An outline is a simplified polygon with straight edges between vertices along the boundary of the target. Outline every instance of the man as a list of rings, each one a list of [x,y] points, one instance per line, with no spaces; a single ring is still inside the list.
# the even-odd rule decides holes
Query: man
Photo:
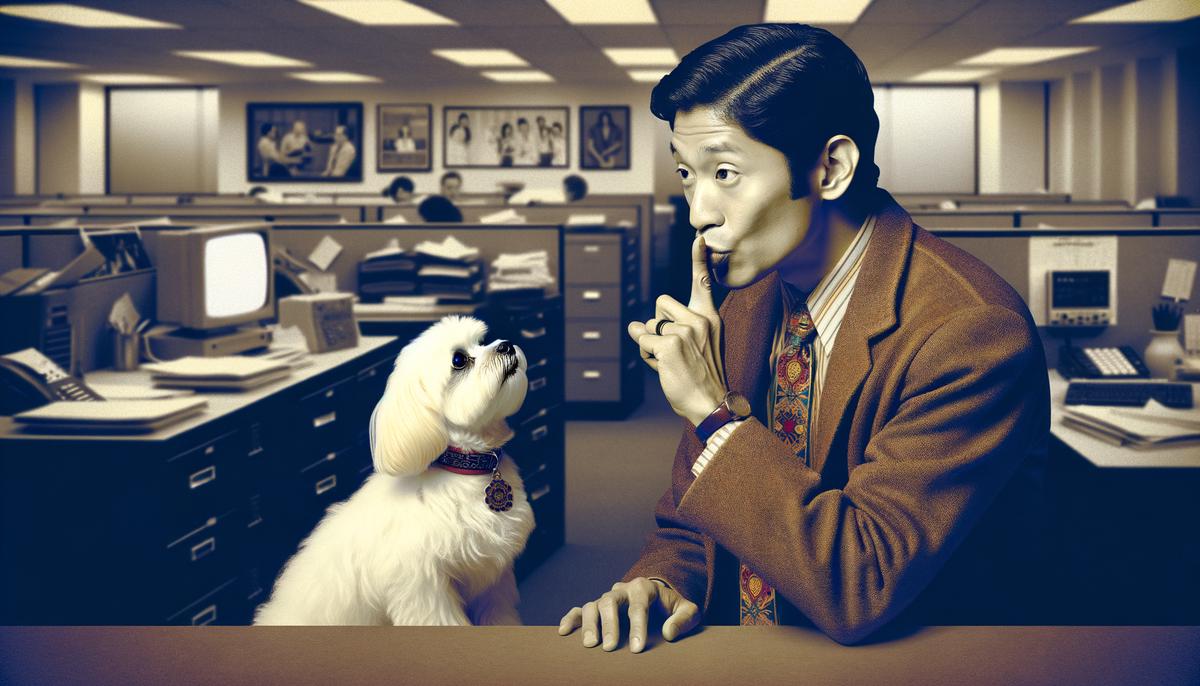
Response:
[[[529,122],[526,118],[522,117],[517,119],[517,134],[515,140],[515,154],[514,165],[519,166],[535,166],[538,160],[537,153],[537,144],[531,131]]]
[[[701,622],[743,624],[812,623],[839,642],[856,643],[902,615],[905,623],[999,623],[1022,619],[1022,601],[1035,601],[1023,576],[1037,573],[1037,477],[1050,426],[1045,358],[1032,320],[1021,298],[980,261],[923,231],[877,184],[873,154],[878,128],[867,72],[852,51],[826,30],[798,25],[741,26],[690,53],[654,90],[650,110],[673,126],[672,147],[697,235],[692,251],[694,288],[686,306],[665,295],[657,299],[656,318],[627,327],[676,413],[686,419],[673,470],[673,483],[656,506],[657,529],[626,576],[598,599],[570,610],[560,622],[560,635],[582,628],[584,646],[614,650],[620,641],[619,611],[627,606],[631,651],[644,648],[650,609],[666,615],[661,634],[670,642]],[[717,311],[710,286],[713,278],[732,290]]]
[[[310,156],[311,144],[307,131],[305,120],[295,120],[292,129],[284,135],[279,145],[279,154],[286,162],[288,167],[293,173],[306,163]]]
[[[348,128],[344,125],[336,125],[334,133],[334,142],[330,150],[326,167],[322,175],[326,177],[345,177],[356,157],[356,148],[349,138]]]
[[[440,180],[440,194],[453,201],[459,197],[462,185],[462,175],[455,171],[450,171],[443,174]]]

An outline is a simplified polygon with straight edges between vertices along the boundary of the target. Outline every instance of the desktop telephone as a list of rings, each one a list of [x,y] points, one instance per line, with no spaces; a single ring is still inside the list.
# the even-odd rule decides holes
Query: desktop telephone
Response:
[[[1086,347],[1082,348],[1066,344],[1060,349],[1058,369],[1065,378],[1111,379],[1150,378],[1150,373],[1138,354],[1130,346],[1112,347]]]
[[[82,381],[71,376],[55,363],[33,347],[0,356],[0,414],[11,415],[55,401],[89,401],[104,400],[101,396],[87,386]]]

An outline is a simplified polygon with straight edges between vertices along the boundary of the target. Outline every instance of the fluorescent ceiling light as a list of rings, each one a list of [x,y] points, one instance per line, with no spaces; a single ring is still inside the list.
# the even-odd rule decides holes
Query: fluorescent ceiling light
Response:
[[[182,78],[161,75],[129,73],[101,73],[97,74],[84,74],[79,77],[84,80],[111,85],[171,84],[184,82]]]
[[[80,66],[76,64],[16,56],[6,56],[0,55],[0,67],[17,68],[74,68]]]
[[[327,71],[315,71],[313,72],[297,72],[288,74],[290,77],[307,81],[321,83],[356,83],[377,82],[382,81],[378,77],[349,72]]]
[[[183,27],[176,24],[146,19],[120,13],[68,4],[40,4],[38,5],[10,5],[0,6],[0,13],[23,18],[71,25],[86,28],[126,28],[149,29],[178,29]]]
[[[403,0],[299,0],[304,4],[357,23],[366,25],[457,26],[457,22],[435,12]]]
[[[1096,50],[1096,46],[1082,46],[1080,47],[1020,47],[998,48],[960,61],[956,64],[971,66],[1005,66],[1033,64],[1075,55]]]
[[[657,24],[657,19],[647,0],[546,0],[548,4],[561,14],[566,21],[573,24]]]
[[[521,67],[530,65],[524,59],[509,50],[501,49],[435,49],[431,52],[437,56],[451,61],[463,66],[474,67]]]
[[[1072,20],[1067,23],[1133,23],[1174,22],[1190,19],[1200,15],[1200,5],[1194,0],[1142,0],[1121,5]]]
[[[173,53],[180,56],[211,61],[245,67],[312,67],[311,63],[260,51],[200,51],[180,50]]]
[[[872,0],[840,0],[836,2],[818,2],[814,0],[767,0],[764,15],[764,22],[795,22],[813,24],[850,24],[855,22]]]
[[[622,66],[662,66],[673,67],[680,61],[673,48],[603,48],[604,53],[616,64]]]
[[[998,70],[989,68],[979,68],[975,69],[939,69],[928,71],[908,79],[907,82],[950,82],[973,81],[993,73]]]
[[[518,82],[522,83],[545,82],[553,82],[554,78],[544,71],[536,70],[495,71],[486,70],[481,72],[483,76],[489,79],[500,82]]]
[[[627,71],[633,81],[647,83],[656,83],[669,72],[667,70],[659,69],[631,69]]]

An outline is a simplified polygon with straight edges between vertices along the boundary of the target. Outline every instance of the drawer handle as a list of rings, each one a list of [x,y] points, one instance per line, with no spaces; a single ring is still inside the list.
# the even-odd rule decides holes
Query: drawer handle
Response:
[[[189,489],[195,489],[216,479],[216,472],[215,465],[211,465],[194,473],[189,476]]]
[[[551,489],[549,485],[545,485],[532,493],[529,497],[531,502],[535,502],[549,493]]]
[[[523,328],[519,331],[523,337],[529,339],[543,337],[546,333],[546,329],[544,326],[539,329],[533,330],[528,330]]]
[[[545,437],[548,433],[548,427],[544,425],[537,427],[531,431],[531,439],[534,441],[538,441]]]
[[[529,391],[535,391],[547,385],[547,380],[545,377],[541,377],[529,382]]]
[[[215,604],[205,608],[191,618],[191,626],[204,626],[215,622],[217,618],[217,608]]]
[[[215,452],[216,446],[214,445],[206,446],[204,453],[205,456],[211,456]]]
[[[583,246],[583,251],[587,253],[596,253],[600,252],[601,246],[596,244],[588,244]]]
[[[582,372],[582,377],[586,379],[597,379],[601,378],[601,371],[597,370],[586,370]]]
[[[602,292],[598,290],[585,290],[582,294],[583,300],[599,300],[602,296]]]
[[[529,365],[528,370],[531,371],[537,368],[541,367],[548,366],[548,358],[542,358],[535,363]]]
[[[602,336],[601,332],[597,330],[592,330],[590,331],[584,331],[582,334],[582,338],[585,340],[600,340]]]
[[[626,369],[633,369],[637,365],[637,361],[635,360],[630,362],[626,365]]]
[[[215,551],[216,544],[215,537],[211,537],[191,547],[190,555],[193,562],[200,560]]]
[[[336,421],[337,417],[336,411],[332,411],[313,419],[313,428],[320,428]]]
[[[327,398],[333,398],[335,394],[335,390],[331,388],[326,391],[325,390],[324,396]]]
[[[637,258],[637,254],[631,252],[626,255],[625,260],[628,261],[633,261]]]
[[[323,479],[315,484],[315,491],[318,496],[336,487],[337,481],[336,475],[331,475]]]

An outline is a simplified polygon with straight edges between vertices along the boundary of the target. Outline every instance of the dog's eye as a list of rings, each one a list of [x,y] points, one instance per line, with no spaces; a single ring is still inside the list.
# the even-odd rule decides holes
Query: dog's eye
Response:
[[[460,370],[465,368],[470,358],[462,351],[455,351],[452,358],[452,365],[455,370]]]

